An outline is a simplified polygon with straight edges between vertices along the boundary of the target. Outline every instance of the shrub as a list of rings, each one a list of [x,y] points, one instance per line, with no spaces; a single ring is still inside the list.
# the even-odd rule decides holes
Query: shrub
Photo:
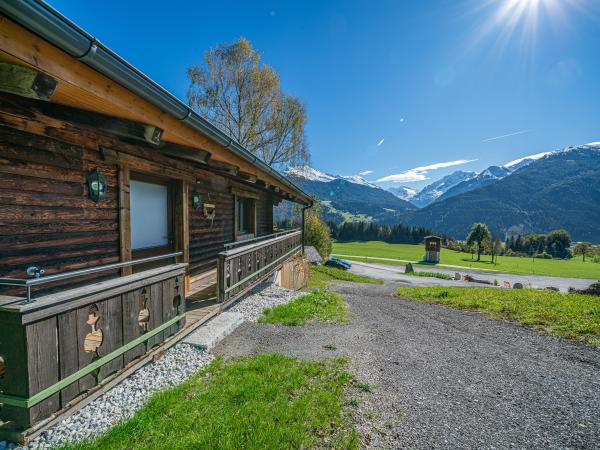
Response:
[[[312,208],[307,211],[305,221],[305,239],[306,245],[313,245],[322,258],[327,260],[332,250],[333,244],[330,233],[330,230],[326,223],[321,219],[321,207],[317,200]]]

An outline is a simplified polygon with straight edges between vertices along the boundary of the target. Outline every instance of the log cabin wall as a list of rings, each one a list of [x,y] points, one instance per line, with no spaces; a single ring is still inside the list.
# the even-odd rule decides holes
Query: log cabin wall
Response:
[[[189,271],[192,276],[214,268],[216,263],[216,255],[224,249],[224,245],[234,239],[234,197],[231,193],[229,180],[213,174],[205,172],[199,177],[195,186],[189,186],[190,198],[194,189],[202,194],[202,203],[216,204],[214,221],[205,217],[202,205],[197,211],[190,207],[189,232]]]
[[[197,210],[190,209],[190,248],[189,271],[192,276],[215,268],[217,254],[225,249],[224,244],[234,241],[235,203],[235,196],[231,193],[232,188],[247,191],[259,197],[255,200],[256,216],[256,236],[272,233],[273,214],[272,199],[268,193],[216,175],[205,171],[198,174],[196,186],[189,186],[189,197],[196,189],[202,196],[202,201],[216,205],[214,221],[205,217],[202,207]]]
[[[25,269],[32,264],[43,266],[49,274],[116,262],[123,258],[121,242],[125,240],[120,234],[119,209],[125,203],[119,195],[119,175],[128,170],[162,176],[185,184],[189,200],[194,189],[202,193],[202,201],[216,204],[214,220],[205,219],[202,211],[188,207],[189,220],[183,220],[189,237],[189,258],[180,262],[190,262],[190,274],[197,274],[214,267],[216,255],[224,249],[224,244],[233,240],[234,220],[234,196],[230,190],[236,186],[256,193],[257,235],[272,231],[272,201],[268,193],[207,170],[199,164],[166,156],[147,146],[132,144],[105,132],[46,116],[40,102],[0,92],[0,277],[26,278]],[[90,199],[87,184],[87,174],[96,168],[107,178],[108,195],[98,203]],[[79,285],[119,275],[114,272],[95,274],[77,281]],[[0,287],[0,294],[23,294],[12,288]],[[73,281],[66,281],[50,288],[73,286]],[[36,293],[47,293],[48,289],[38,289]]]
[[[44,266],[47,275],[98,265],[119,262],[118,182],[116,165],[104,162],[98,151],[91,151],[57,140],[10,128],[2,124],[0,131],[0,277],[27,278],[26,269],[31,265]],[[107,196],[97,204],[89,198],[86,178],[88,172],[97,167],[106,178],[108,186]],[[115,272],[98,274],[86,279],[78,279],[79,284],[95,279],[115,276]],[[11,290],[1,285],[4,292]]]

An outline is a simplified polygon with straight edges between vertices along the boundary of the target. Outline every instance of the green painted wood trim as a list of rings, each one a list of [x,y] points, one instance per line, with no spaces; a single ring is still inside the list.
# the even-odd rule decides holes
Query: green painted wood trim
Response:
[[[95,361],[76,372],[68,376],[49,387],[30,397],[26,398],[4,394],[0,394],[0,404],[8,405],[25,408],[29,408],[55,394],[72,383],[89,374],[121,355],[146,341],[174,324],[185,317],[184,313],[166,322],[154,329]]]
[[[43,73],[29,67],[5,62],[0,62],[0,91],[8,92],[14,94],[30,98],[49,101],[55,90],[57,83],[53,78]]]
[[[302,246],[297,246],[292,250],[271,263],[250,275],[239,281],[235,284],[224,290],[224,292],[227,293],[254,277],[260,273],[281,261],[283,259],[287,257],[291,254],[300,250]]]

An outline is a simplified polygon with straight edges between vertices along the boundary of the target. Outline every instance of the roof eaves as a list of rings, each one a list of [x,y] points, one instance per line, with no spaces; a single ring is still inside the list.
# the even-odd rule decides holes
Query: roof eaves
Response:
[[[57,11],[41,0],[3,0],[0,4],[0,11],[4,14],[67,53],[83,62],[99,72],[130,90],[172,116],[182,121],[192,128],[210,137],[223,146],[268,174],[292,190],[308,203],[312,203],[312,198],[284,176],[261,160],[207,120],[199,115],[175,96],[93,37]]]

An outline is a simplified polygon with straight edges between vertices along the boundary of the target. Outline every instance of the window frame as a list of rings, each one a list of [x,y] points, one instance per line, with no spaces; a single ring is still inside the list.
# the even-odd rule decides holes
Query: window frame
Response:
[[[257,228],[256,219],[256,199],[240,195],[234,195],[234,208],[235,212],[234,231],[234,240],[238,241],[239,240],[249,239],[255,237]],[[242,224],[243,217],[247,217],[250,222],[246,228],[242,229],[240,228]],[[246,215],[243,210],[246,205],[251,211]],[[240,215],[240,206],[242,206],[242,210]]]

